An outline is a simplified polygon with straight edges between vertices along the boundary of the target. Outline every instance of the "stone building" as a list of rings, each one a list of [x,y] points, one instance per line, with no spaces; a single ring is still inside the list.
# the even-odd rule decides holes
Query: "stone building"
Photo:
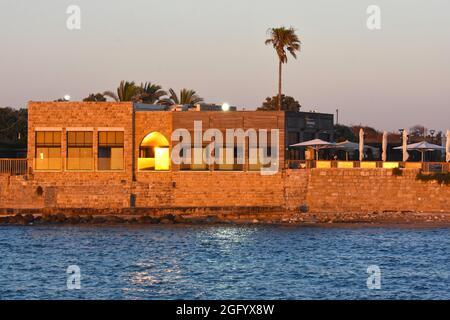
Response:
[[[159,214],[170,213],[220,215],[234,214],[245,219],[257,219],[264,213],[280,218],[283,212],[297,212],[306,207],[313,213],[321,213],[393,211],[408,211],[443,212],[450,204],[449,187],[438,183],[425,183],[416,179],[417,169],[405,169],[401,176],[394,175],[391,168],[342,168],[288,169],[284,165],[288,153],[289,135],[297,139],[307,139],[327,134],[331,134],[332,116],[315,113],[293,114],[275,111],[181,111],[166,111],[150,106],[138,105],[128,102],[29,102],[28,121],[28,170],[22,175],[0,174],[0,213],[29,212],[81,214],[135,214]],[[181,128],[192,133],[195,121],[201,121],[203,134],[213,127],[221,132],[228,129],[278,130],[278,170],[270,175],[262,175],[260,163],[252,165],[247,161],[242,164],[174,164],[169,155],[176,146],[172,142],[172,132]],[[249,144],[245,141],[231,151],[243,151],[246,161],[251,153]]]
[[[171,136],[175,129],[186,129],[194,137],[194,123],[201,123],[202,134],[209,129],[219,129],[225,137],[227,129],[259,130],[267,129],[269,149],[271,145],[271,130],[277,129],[279,133],[278,168],[283,168],[286,156],[289,151],[288,145],[317,137],[332,139],[333,115],[314,113],[308,113],[253,111],[203,111],[205,108],[187,109],[180,108],[181,111],[166,111],[156,106],[126,102],[29,102],[28,148],[29,170],[34,173],[47,172],[80,173],[98,172],[107,173],[134,181],[140,176],[152,171],[259,171],[262,165],[257,161],[250,161],[251,149],[248,136],[245,141],[235,141],[234,150],[226,150],[225,145],[223,152],[233,152],[235,158],[241,153],[245,160],[243,164],[218,164],[196,163],[175,165],[170,157],[172,147]],[[209,142],[202,142],[200,148],[204,149]]]

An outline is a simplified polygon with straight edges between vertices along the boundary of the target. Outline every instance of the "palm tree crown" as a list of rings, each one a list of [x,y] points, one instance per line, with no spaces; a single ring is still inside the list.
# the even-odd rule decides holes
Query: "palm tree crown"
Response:
[[[170,97],[167,99],[162,100],[165,104],[170,105],[194,105],[196,104],[205,101],[201,97],[197,95],[196,91],[192,90],[184,89],[180,90],[180,93],[178,97],[177,93],[172,89],[169,89]]]
[[[117,89],[117,95],[113,92],[109,91],[104,92],[103,95],[111,98],[115,100],[116,101],[131,101],[135,102],[139,101],[141,96],[142,90],[139,86],[136,86],[134,81],[130,82],[121,80],[119,87]]]
[[[288,59],[288,51],[296,60],[297,54],[300,50],[301,43],[298,37],[294,28],[278,27],[280,28],[272,28],[268,30],[269,38],[265,42],[266,45],[272,45],[274,48],[279,58],[279,76],[278,109],[281,110],[282,79],[282,64],[287,63]]]
[[[167,92],[163,90],[161,86],[154,84],[151,83],[151,82],[147,82],[144,84],[141,83],[140,89],[141,87],[141,95],[140,97],[142,102],[151,104],[158,103],[162,100],[162,97],[166,96]]]

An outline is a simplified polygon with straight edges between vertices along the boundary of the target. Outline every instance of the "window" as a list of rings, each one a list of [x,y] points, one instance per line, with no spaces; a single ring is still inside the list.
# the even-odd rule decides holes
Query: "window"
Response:
[[[124,170],[124,131],[107,131],[105,132],[99,132],[98,137],[98,170]]]
[[[267,133],[267,137],[265,142],[258,137],[258,145],[249,145],[247,151],[248,149],[248,164],[249,162],[248,169],[250,171],[258,171],[262,168],[266,168],[271,166],[272,148],[271,142],[272,137],[271,134]]]
[[[195,147],[193,144],[190,151],[191,153],[191,158],[190,163],[184,163],[180,164],[180,170],[185,171],[205,171],[209,170],[207,165],[204,160],[204,156],[205,148],[203,147]],[[195,155],[198,153],[199,157],[196,162]],[[182,150],[181,155],[183,158],[184,154],[184,150]]]
[[[215,164],[214,169],[214,170],[221,171],[243,171],[244,169],[244,164],[238,162],[245,162],[245,159],[244,149],[242,145],[237,145],[239,146],[234,146],[234,148],[227,147],[223,148],[221,148],[221,156],[222,160],[220,164]],[[232,154],[233,163],[227,163],[227,154]],[[239,155],[243,155],[244,159],[240,159]]]
[[[165,171],[170,170],[169,141],[160,133],[158,132],[152,132],[145,136],[140,145],[139,150],[138,167],[139,171]]]
[[[67,170],[93,170],[93,133],[89,131],[68,131],[67,134]]]
[[[61,170],[61,131],[37,131],[35,135],[35,146],[35,170]]]

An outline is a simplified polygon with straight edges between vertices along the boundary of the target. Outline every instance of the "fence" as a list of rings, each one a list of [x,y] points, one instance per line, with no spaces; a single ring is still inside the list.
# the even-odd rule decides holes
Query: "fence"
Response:
[[[17,175],[23,175],[27,173],[27,159],[0,159],[0,174]]]
[[[393,162],[371,161],[338,161],[316,160],[288,160],[286,166],[289,169],[305,169],[320,168],[324,169],[333,168],[339,168],[343,169],[356,168],[374,169],[378,168],[391,169],[397,168],[412,169],[419,169],[425,172],[434,172],[443,173],[450,172],[450,163],[442,162]]]

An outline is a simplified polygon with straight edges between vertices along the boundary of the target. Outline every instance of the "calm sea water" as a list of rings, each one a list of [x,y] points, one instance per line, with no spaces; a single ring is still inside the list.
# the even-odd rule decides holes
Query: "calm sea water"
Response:
[[[197,226],[87,227],[51,226],[17,227],[0,227],[0,299],[298,299],[450,299],[450,245],[449,228],[407,228],[377,227],[365,228],[345,227],[333,228],[242,226]],[[67,269],[68,265],[79,265],[81,272],[81,290],[67,290]],[[381,290],[367,289],[368,265],[378,265],[381,270]]]

